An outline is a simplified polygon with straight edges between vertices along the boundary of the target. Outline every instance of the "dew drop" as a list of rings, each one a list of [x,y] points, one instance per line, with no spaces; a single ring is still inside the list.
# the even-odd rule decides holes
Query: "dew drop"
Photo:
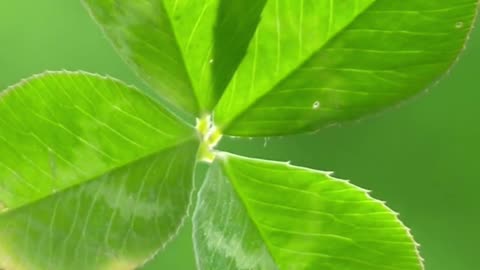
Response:
[[[319,101],[315,101],[312,106],[313,109],[316,110],[320,108],[320,102]]]
[[[209,62],[211,64],[213,64],[214,63],[214,59],[210,59]]]
[[[460,21],[456,23],[455,26],[457,29],[460,29],[464,27],[464,22]]]

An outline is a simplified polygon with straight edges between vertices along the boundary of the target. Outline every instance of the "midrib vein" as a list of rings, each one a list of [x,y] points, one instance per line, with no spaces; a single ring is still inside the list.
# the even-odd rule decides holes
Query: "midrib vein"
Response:
[[[271,250],[272,246],[267,239],[260,228],[260,224],[254,219],[250,209],[249,210],[248,204],[244,198],[243,199],[242,193],[236,184],[234,180],[233,181],[230,179],[235,178],[235,173],[229,173],[229,168],[228,164],[227,166],[228,158],[220,167],[232,186],[234,192],[237,196],[240,204],[244,207],[246,214],[251,222],[262,241],[270,257],[277,267],[279,264],[276,259]]]
[[[47,199],[53,196],[60,196],[68,191],[76,188],[80,186],[85,185],[93,181],[99,180],[100,177],[108,173],[116,171],[134,163],[152,156],[154,156],[163,152],[191,142],[195,141],[196,135],[193,133],[191,136],[170,145],[165,146],[150,152],[145,153],[145,154],[128,161],[110,167],[94,175],[83,180],[81,179],[73,184],[65,187],[54,193],[49,193],[41,196],[33,200],[26,203],[21,204],[12,208],[7,206],[8,210],[0,213],[0,217],[5,215],[9,213],[21,211],[24,208]],[[192,153],[193,154],[197,153],[194,150]]]
[[[305,65],[320,52],[325,48],[329,46],[333,40],[337,39],[344,31],[346,29],[353,25],[357,20],[357,19],[363,15],[369,10],[376,4],[381,0],[374,0],[360,12],[352,18],[352,20],[339,30],[328,38],[323,44],[308,57],[284,76],[278,80],[278,82],[269,90],[264,93],[254,100],[247,106],[238,113],[222,126],[219,127],[224,131],[222,132],[228,133],[229,128],[241,117],[247,113],[250,109],[256,105],[270,94],[279,85],[290,77],[301,67]]]

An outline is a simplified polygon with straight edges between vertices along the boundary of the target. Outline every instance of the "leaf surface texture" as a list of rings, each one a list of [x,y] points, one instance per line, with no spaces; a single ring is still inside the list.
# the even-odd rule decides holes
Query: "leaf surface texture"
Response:
[[[399,221],[394,213],[381,202],[370,197],[367,192],[345,181],[334,178],[328,173],[292,166],[287,164],[253,159],[224,154],[213,165],[200,192],[194,217],[194,239],[199,269],[252,270],[312,270],[317,269],[334,270],[421,270],[423,266],[417,251],[417,247],[407,228]]]
[[[224,134],[238,136],[274,136],[314,131],[325,126],[355,119],[393,105],[424,90],[450,68],[463,48],[478,9],[478,0],[397,1],[383,0],[147,0],[138,1],[85,0],[89,9],[121,55],[154,90],[172,103],[200,117],[213,113],[216,124]]]
[[[144,0],[140,1],[118,0],[84,0],[93,16],[99,23],[122,57],[130,63],[141,77],[151,85],[155,90],[172,103],[185,110],[198,115],[211,112],[244,55],[257,24],[266,0]]]
[[[300,0],[288,1],[268,1],[255,35],[244,58],[215,111],[215,121],[226,134],[241,136],[271,136],[314,131],[325,126],[355,119],[363,115],[381,110],[409,97],[425,89],[451,66],[463,48],[477,11],[478,0],[459,1],[455,0],[422,1],[414,0],[397,1],[383,0],[349,0],[335,1]]]
[[[148,260],[175,234],[185,215],[192,189],[192,178],[198,142],[194,130],[135,89],[115,80],[85,73],[57,72],[36,76],[6,90],[0,97],[0,202],[3,207],[0,211],[0,268],[20,270],[109,269],[132,269]]]

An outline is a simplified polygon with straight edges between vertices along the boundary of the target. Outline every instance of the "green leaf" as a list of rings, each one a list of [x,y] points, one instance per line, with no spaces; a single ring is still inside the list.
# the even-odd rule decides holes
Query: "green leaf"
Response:
[[[423,269],[422,261],[418,254],[417,247],[408,230],[397,218],[396,214],[379,201],[371,198],[366,191],[352,185],[345,181],[334,178],[328,173],[290,166],[289,164],[250,159],[222,153],[213,165],[199,194],[196,211],[194,215],[194,241],[199,269],[222,270],[244,269],[273,270],[317,270],[416,270]]]
[[[115,80],[85,73],[56,72],[40,75],[14,86],[0,94],[0,206],[0,269],[38,270],[91,269],[132,269],[149,259],[175,234],[186,213],[192,188],[192,177],[198,144],[195,131],[135,89]]]
[[[94,18],[98,21],[121,55],[155,90],[172,103],[196,115],[211,112],[244,55],[249,42],[255,30],[266,0],[146,0],[140,1],[118,0],[84,0]]]
[[[451,66],[463,48],[477,11],[478,0],[437,0],[433,1],[417,0],[392,1],[388,0],[294,0],[278,1],[270,0],[265,6],[258,28],[245,56],[214,113],[216,123],[224,134],[242,136],[269,136],[314,131],[324,126],[357,118],[362,115],[380,110],[407,98],[426,88]]]

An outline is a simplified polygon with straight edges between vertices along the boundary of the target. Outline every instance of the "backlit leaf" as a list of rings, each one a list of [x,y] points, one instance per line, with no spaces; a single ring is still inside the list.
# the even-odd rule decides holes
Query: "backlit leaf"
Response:
[[[223,132],[230,135],[247,136],[269,136],[314,131],[324,126],[357,118],[368,113],[377,111],[405,99],[425,89],[451,66],[463,48],[477,11],[478,0],[437,0],[433,1],[417,0],[405,0],[399,1],[381,0],[270,0],[265,6],[259,26],[244,58],[215,111],[215,121]]]
[[[381,202],[371,198],[366,191],[352,185],[345,181],[334,178],[328,173],[291,166],[287,164],[251,159],[221,153],[210,170],[200,192],[194,217],[194,240],[199,270],[277,270],[353,270],[417,270],[424,269],[416,245],[409,232],[397,218],[395,214]]]
[[[120,0],[84,0],[93,16],[100,24],[119,52],[152,87],[172,103],[190,112],[198,115],[211,112],[241,60],[255,29],[266,0],[144,0],[140,1]]]
[[[0,212],[0,269],[14,270],[117,269],[132,269],[148,260],[175,234],[186,213],[192,188],[192,178],[198,142],[194,130],[136,90],[118,81],[84,73],[57,72],[44,74],[25,81],[8,89],[0,95],[0,198],[2,208]]]
[[[314,131],[325,126],[354,119],[393,105],[425,89],[451,66],[463,48],[477,12],[478,0],[438,0],[434,1],[412,0],[399,1],[381,0],[149,0],[139,1],[85,0],[90,10],[120,53],[157,92],[174,104],[198,116],[213,113],[216,124],[223,134],[241,136],[272,136]]]

